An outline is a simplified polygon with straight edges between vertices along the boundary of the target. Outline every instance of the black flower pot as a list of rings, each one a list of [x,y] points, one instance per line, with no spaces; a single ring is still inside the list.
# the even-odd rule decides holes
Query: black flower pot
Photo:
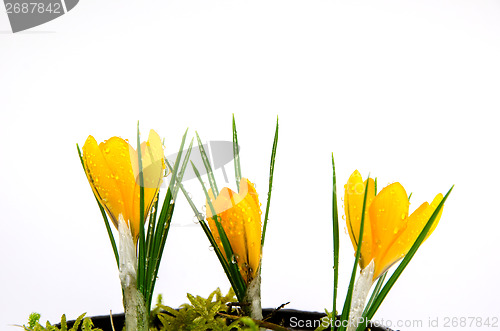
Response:
[[[267,308],[269,309],[263,309],[263,317],[271,316],[266,321],[286,327],[293,331],[314,330],[323,323],[325,323],[326,314],[319,312],[313,312],[290,309],[283,309],[277,310]],[[91,317],[95,327],[100,328],[104,331],[112,331],[112,328],[109,315]],[[113,314],[113,323],[116,331],[121,331],[124,325],[124,313],[120,314]],[[366,330],[375,331],[392,331],[391,329],[376,325],[370,324]],[[72,327],[75,321],[67,321],[68,327]],[[160,321],[156,320],[152,322],[158,325]]]

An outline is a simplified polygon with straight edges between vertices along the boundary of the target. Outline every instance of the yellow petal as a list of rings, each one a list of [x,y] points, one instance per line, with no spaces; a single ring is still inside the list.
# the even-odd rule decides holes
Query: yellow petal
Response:
[[[111,178],[118,187],[121,193],[121,198],[117,201],[111,201],[111,203],[116,204],[123,205],[123,219],[132,223],[133,213],[133,195],[135,184],[135,180],[132,171],[131,160],[135,155],[130,153],[129,143],[118,137],[113,137],[99,144],[99,147],[104,158],[111,172]]]
[[[392,265],[405,256],[418,237],[433,213],[443,198],[442,194],[438,194],[430,205],[426,201],[409,216],[405,228],[401,230],[396,239],[384,254],[380,258],[380,267],[378,267],[378,275],[373,276],[375,278],[386,270]],[[441,216],[442,210],[441,210],[426,237],[427,238],[433,231],[437,225]]]
[[[238,194],[227,188],[223,188],[215,201],[213,201],[213,193],[209,190],[209,196],[212,200],[213,205],[230,243],[235,257],[225,257],[229,261],[234,261],[238,263],[242,276],[247,283],[256,276],[260,264],[261,252],[261,230],[260,205],[258,201],[258,197],[252,184],[247,179],[242,178],[240,185],[240,193]],[[209,205],[207,204],[207,218],[212,233],[220,250],[225,254]]]
[[[345,187],[345,194],[344,199],[346,219],[347,228],[355,251],[357,248],[360,229],[366,183],[362,179],[360,174],[356,169],[350,177]],[[372,232],[368,210],[375,196],[374,181],[370,178],[368,181],[368,190],[365,211],[365,218],[363,236],[363,242],[361,246],[361,250],[360,267],[363,269],[369,264],[372,259]]]
[[[141,150],[143,174],[144,186],[144,197],[145,215],[147,216],[154,202],[163,178],[165,166],[163,145],[159,136],[154,130],[150,130],[148,141],[141,143]],[[132,220],[132,226],[134,229],[135,238],[137,239],[139,235],[139,231],[136,232],[135,229],[139,230],[140,224],[140,184],[138,160],[138,153],[130,146],[130,154],[136,156],[131,158],[132,167],[135,178],[135,183],[133,195],[133,206],[134,214]]]
[[[112,137],[98,146],[94,138],[90,135],[83,148],[83,156],[86,172],[90,183],[98,198],[107,211],[116,227],[118,226],[118,219],[120,214],[129,225],[135,242],[138,240],[140,223],[140,190],[138,176],[138,161],[137,152],[130,146],[128,142],[118,137]],[[159,137],[152,129],[148,141],[142,144],[144,153],[143,157],[145,186],[145,214],[147,215],[151,207],[162,180],[164,167],[163,158],[163,148]]]
[[[242,211],[246,219],[244,219],[244,224],[248,257],[249,272],[252,278],[256,276],[261,259],[261,243],[262,231],[260,203],[258,199],[258,195],[252,183],[247,178],[242,178],[240,182],[240,189],[239,196],[244,199],[239,204],[244,203]]]
[[[370,219],[372,232],[373,250],[373,254],[375,265],[374,279],[378,277],[380,273],[389,267],[382,260],[388,250],[397,239],[401,232],[405,230],[407,221],[409,206],[408,198],[405,190],[400,183],[394,183],[382,189],[373,201],[370,207]]]
[[[115,175],[93,136],[89,136],[86,141],[82,149],[82,157],[84,161],[85,170],[90,184],[97,198],[107,211],[115,227],[118,227],[118,218],[121,213],[125,217],[127,214],[125,201],[126,199],[123,195],[120,185],[115,179]]]

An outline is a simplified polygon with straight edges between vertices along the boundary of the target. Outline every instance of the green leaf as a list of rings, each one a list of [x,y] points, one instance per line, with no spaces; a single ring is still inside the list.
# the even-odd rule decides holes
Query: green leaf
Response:
[[[225,256],[230,257],[231,261],[228,261],[230,280],[232,284],[234,283],[236,287],[234,288],[237,296],[239,300],[243,301],[246,291],[246,286],[244,281],[239,271],[238,263],[233,263],[233,251],[224,229],[221,224],[218,216],[214,208],[207,190],[199,172],[192,161],[191,163],[194,171],[202,187],[204,192],[211,211],[213,216],[214,222],[217,228],[218,233],[221,240],[225,255]]]
[[[210,185],[211,189],[216,199],[219,193],[214,176],[209,160],[202,143],[200,138],[197,132],[196,133],[197,139],[200,152],[204,166],[206,170]]]
[[[137,286],[139,291],[146,297],[145,280],[145,267],[146,263],[145,244],[145,235],[144,231],[145,219],[145,203],[144,182],[144,178],[142,160],[142,151],[140,137],[139,124],[138,120],[137,127],[137,148],[138,160],[139,176],[140,198],[140,211],[139,240],[139,255],[138,259],[137,280]]]
[[[94,191],[95,190],[92,190],[95,198],[98,205],[105,224],[106,228],[114,254],[118,269],[119,267],[119,256],[117,247],[112,230],[109,223],[106,212],[103,205],[100,202]],[[78,144],[76,144],[79,157],[83,168],[85,173],[87,173],[85,169],[85,165],[83,159],[81,151]]]
[[[276,153],[277,149],[279,127],[278,118],[277,119],[272,151],[271,155],[270,168],[269,178],[268,195],[264,220],[263,228],[262,233],[261,245],[263,248],[264,244],[265,238],[269,216],[269,211],[270,207],[271,197],[273,181],[275,162]]]
[[[175,205],[175,200],[176,196],[175,192],[177,183],[181,183],[185,168],[185,167],[178,173],[180,163],[182,159],[185,142],[188,130],[186,130],[183,136],[177,155],[175,164],[173,169],[171,169],[172,175],[162,206],[158,219],[149,220],[157,223],[156,225],[150,241],[150,247],[148,247],[146,278],[145,281],[145,289],[144,297],[146,301],[146,307],[150,312],[151,303],[160,263],[166,242]],[[191,148],[189,148],[184,159],[189,159]],[[155,215],[156,218],[157,207],[156,206]],[[165,158],[165,161],[168,165],[168,161]]]
[[[241,173],[241,169],[239,153],[239,148],[237,134],[235,119],[234,113],[233,116],[232,122],[233,136],[233,150],[234,164],[235,170],[236,186],[239,193],[240,182],[242,177]]]
[[[233,289],[237,289],[237,285],[235,284],[233,279],[231,276],[231,272],[229,268],[229,265],[223,254],[220,250],[209,228],[204,219],[204,215],[198,211],[196,206],[181,183],[179,186],[189,204],[193,211],[197,219],[205,234],[209,240],[212,248],[213,247],[216,254]],[[167,160],[168,167],[170,167],[170,165]]]
[[[367,313],[367,312],[373,303],[375,299],[379,293],[381,289],[387,274],[387,270],[385,273],[380,276],[374,289],[373,290],[369,300],[365,307],[363,314]]]
[[[335,319],[336,313],[336,304],[338,285],[338,277],[339,255],[339,230],[338,207],[337,201],[336,178],[334,158],[332,152],[333,185],[332,194],[332,208],[333,228],[334,262],[334,277],[333,300],[333,306],[332,311],[333,319]],[[334,324],[330,327],[332,331],[334,330]]]

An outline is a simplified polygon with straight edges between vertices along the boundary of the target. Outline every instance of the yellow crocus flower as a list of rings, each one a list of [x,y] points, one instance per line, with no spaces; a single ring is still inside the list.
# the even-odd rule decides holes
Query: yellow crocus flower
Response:
[[[215,200],[211,189],[209,193],[211,202],[231,245],[234,257],[226,257],[229,263],[237,262],[242,276],[246,283],[248,284],[256,277],[260,263],[261,257],[261,212],[258,196],[252,183],[247,178],[242,178],[240,182],[239,194],[228,188],[223,188]],[[225,254],[208,201],[206,205],[207,214],[207,218],[212,233],[217,243],[219,249]]]
[[[82,156],[86,174],[93,191],[101,204],[106,210],[114,225],[118,228],[118,221],[121,216],[129,226],[135,243],[139,237],[140,225],[140,197],[138,153],[127,141],[118,137],[113,137],[103,142],[98,145],[93,136],[88,136],[82,150]],[[144,183],[145,216],[147,215],[154,201],[162,181],[165,167],[163,146],[160,138],[155,131],[150,130],[148,141],[141,143],[142,162]]]
[[[365,215],[363,238],[361,249],[360,268],[364,269],[373,259],[375,266],[374,279],[378,278],[391,266],[405,256],[423,229],[433,213],[443,198],[443,194],[438,194],[429,206],[426,201],[409,216],[409,203],[407,193],[401,184],[396,182],[387,186],[376,195],[374,181],[369,178]],[[345,210],[347,227],[353,246],[357,249],[366,183],[356,169],[350,177],[345,187]],[[442,213],[442,208],[426,237],[431,234],[437,225]]]

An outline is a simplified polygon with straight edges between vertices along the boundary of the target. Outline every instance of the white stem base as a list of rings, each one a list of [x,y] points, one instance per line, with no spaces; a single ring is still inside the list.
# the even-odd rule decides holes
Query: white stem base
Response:
[[[245,301],[249,304],[248,309],[248,313],[251,318],[258,320],[262,320],[263,316],[262,314],[261,299],[261,289],[260,291],[261,281],[260,272],[257,272],[257,276],[250,283],[247,288],[246,297]]]
[[[148,323],[148,314],[145,307],[143,295],[137,289],[137,261],[135,245],[129,228],[121,215],[119,216],[119,237],[120,241],[119,252],[119,273],[123,294],[123,301],[125,313],[125,319],[126,331],[145,331],[149,330]]]
[[[365,267],[362,271],[355,284],[352,297],[350,310],[349,317],[349,322],[348,326],[347,331],[355,331],[359,323],[365,323],[361,319],[363,312],[367,296],[373,283],[374,265],[373,259],[369,265]]]

